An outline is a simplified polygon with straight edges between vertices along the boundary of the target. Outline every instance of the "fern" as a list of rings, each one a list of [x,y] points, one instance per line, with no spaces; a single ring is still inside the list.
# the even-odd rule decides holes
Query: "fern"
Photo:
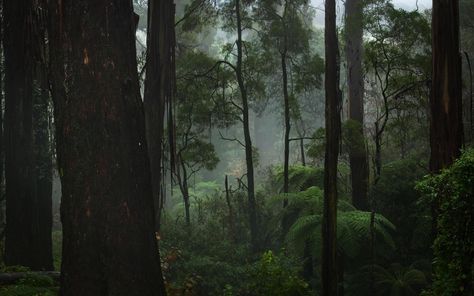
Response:
[[[371,219],[371,213],[356,210],[348,211],[343,211],[339,210],[337,221],[337,238],[339,251],[343,254],[350,257],[355,257],[371,238],[371,229],[370,225]],[[292,226],[287,236],[287,241],[298,251],[302,250],[307,240],[311,241],[314,245],[315,256],[319,256],[321,243],[321,231],[322,213],[300,216]],[[395,230],[395,226],[383,216],[379,214],[375,214],[374,219],[374,229],[377,242],[385,244],[391,248],[395,247],[391,233]]]

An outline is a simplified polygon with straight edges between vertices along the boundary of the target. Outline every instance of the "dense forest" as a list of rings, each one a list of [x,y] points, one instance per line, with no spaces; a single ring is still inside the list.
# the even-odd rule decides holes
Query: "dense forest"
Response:
[[[307,296],[474,296],[474,122],[473,118],[474,0],[51,0],[0,0],[0,295],[11,296]]]

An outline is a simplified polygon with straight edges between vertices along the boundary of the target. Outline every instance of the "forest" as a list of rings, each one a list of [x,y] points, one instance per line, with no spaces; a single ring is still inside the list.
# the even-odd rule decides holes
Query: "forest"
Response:
[[[473,118],[474,0],[0,0],[0,296],[17,296],[465,296],[474,296],[474,122]]]

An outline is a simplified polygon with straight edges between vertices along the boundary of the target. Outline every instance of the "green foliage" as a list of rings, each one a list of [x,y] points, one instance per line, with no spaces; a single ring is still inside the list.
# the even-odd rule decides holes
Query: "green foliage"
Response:
[[[431,240],[430,236],[431,228],[431,218],[430,207],[420,202],[420,195],[415,189],[416,182],[422,178],[426,173],[426,163],[418,158],[413,157],[388,163],[382,167],[382,173],[378,182],[371,190],[370,195],[375,202],[376,211],[389,219],[397,227],[397,231],[394,237],[396,245],[397,261],[405,265],[408,265],[416,260],[427,259],[431,252],[430,248]]]
[[[359,273],[351,279],[349,295],[361,295],[364,293],[370,293],[370,287],[372,279],[375,292],[375,296],[383,296],[387,295],[394,296],[417,296],[428,285],[428,281],[424,272],[413,266],[405,267],[397,263],[394,263],[387,268],[377,265],[371,265],[363,267]]]
[[[312,295],[308,285],[305,281],[298,277],[297,272],[294,268],[294,262],[288,262],[288,259],[283,258],[276,256],[273,252],[269,251],[263,254],[261,259],[253,267],[250,271],[250,281],[248,285],[248,292],[244,295],[257,296],[265,296],[269,295],[280,296],[295,296]]]
[[[317,186],[321,188],[323,187],[324,177],[324,173],[323,169],[315,167],[298,165],[294,165],[289,167],[288,175],[289,179],[289,192],[295,192],[304,191],[312,186]],[[283,168],[280,166],[275,168],[274,172],[274,176],[275,180],[278,185],[278,191],[281,191],[283,187]]]
[[[54,296],[58,295],[59,288],[55,284],[53,279],[47,276],[43,276],[34,274],[30,274],[24,278],[19,280],[16,284],[0,288],[0,294],[6,296],[33,296],[31,295],[40,296]]]
[[[438,207],[437,226],[437,236],[433,246],[435,259],[434,264],[434,278],[433,291],[435,295],[445,296],[450,295],[472,295],[473,289],[474,239],[474,199],[474,148],[464,152],[462,156],[449,168],[436,175],[428,176],[418,184],[418,189],[422,192]]]

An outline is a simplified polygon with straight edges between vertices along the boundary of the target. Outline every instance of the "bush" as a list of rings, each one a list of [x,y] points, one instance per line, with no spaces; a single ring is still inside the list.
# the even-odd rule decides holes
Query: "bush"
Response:
[[[426,177],[423,181],[418,184],[418,189],[426,195],[438,208],[437,225],[437,236],[433,245],[434,253],[434,278],[433,289],[434,295],[473,295],[473,277],[474,249],[474,149],[466,151],[449,169],[444,170],[439,174]]]

